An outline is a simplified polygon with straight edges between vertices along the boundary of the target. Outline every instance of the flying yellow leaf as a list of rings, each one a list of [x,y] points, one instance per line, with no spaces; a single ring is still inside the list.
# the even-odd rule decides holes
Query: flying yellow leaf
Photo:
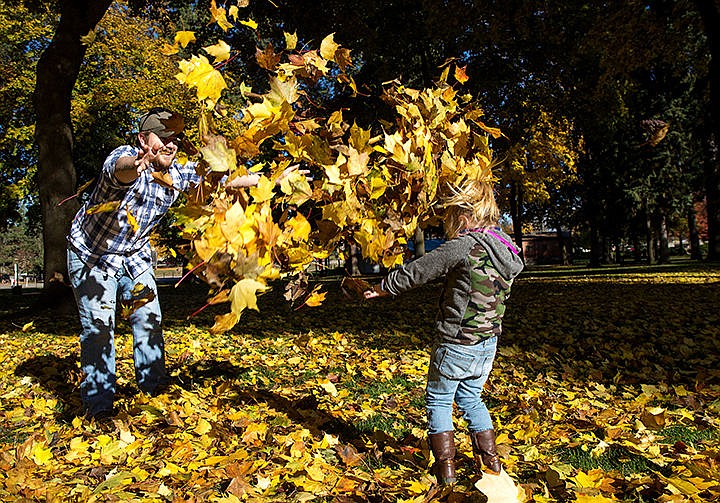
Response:
[[[463,84],[469,80],[469,78],[466,73],[466,70],[467,66],[463,66],[463,67],[456,66],[454,72],[454,76],[457,81],[462,84]]]
[[[137,220],[134,215],[131,211],[128,205],[126,205],[126,215],[127,221],[131,228],[134,233],[138,231],[139,227]]]
[[[157,171],[153,171],[151,174],[153,182],[162,185],[163,187],[175,190],[179,190],[173,186],[173,179],[170,173],[168,172]]]
[[[232,18],[237,22],[239,14],[239,11],[238,6],[234,5],[228,9],[228,15]]]
[[[217,172],[234,172],[237,165],[237,156],[234,149],[228,147],[224,137],[212,135],[207,137],[207,144],[200,149],[203,158],[208,164],[211,170]]]
[[[199,56],[195,55],[189,60],[183,60],[179,62],[181,73],[176,75],[177,80],[191,88],[196,87],[198,100],[203,101],[208,98],[215,102],[219,100],[222,92],[227,86],[222,74],[211,65],[206,57],[201,55]]]
[[[216,315],[214,325],[210,328],[209,332],[212,334],[220,334],[226,332],[232,328],[236,325],[239,319],[239,315],[234,312],[230,312],[223,315]]]
[[[34,325],[34,320],[23,325],[21,331],[25,333],[29,332],[35,328]]]
[[[210,10],[213,22],[217,23],[219,27],[225,31],[226,31],[233,26],[227,19],[226,14],[226,10],[223,8],[218,8],[215,0],[211,0]]]
[[[258,26],[258,23],[253,20],[249,18],[249,19],[242,21],[240,21],[240,24],[247,26],[253,30],[256,30]]]
[[[230,55],[231,48],[225,41],[221,40],[216,44],[212,46],[203,47],[203,51],[204,50],[215,58],[215,63],[225,61],[229,59]]]
[[[238,315],[246,308],[257,310],[257,291],[261,292],[266,290],[267,286],[263,283],[254,279],[243,278],[232,287],[230,295],[232,311],[238,314]]]
[[[299,213],[285,223],[285,229],[290,231],[292,239],[296,241],[306,241],[308,238],[311,231],[311,227],[309,222],[303,215]]]
[[[260,203],[265,201],[269,201],[273,197],[274,193],[275,185],[270,179],[265,176],[261,176],[256,186],[250,188],[250,194],[253,199],[254,203]]]
[[[323,58],[327,60],[334,60],[335,53],[339,46],[334,40],[334,33],[325,37],[322,41],[320,47],[320,53]]]
[[[116,211],[119,207],[122,201],[110,201],[93,206],[87,209],[85,213],[89,215],[99,213],[103,213]]]
[[[298,37],[296,33],[290,34],[286,32],[284,32],[284,36],[286,44],[286,49],[290,51],[294,50],[296,48],[298,40]]]
[[[325,300],[327,292],[320,292],[320,286],[318,285],[310,295],[306,301],[305,300],[305,305],[312,307],[316,307],[322,304]]]
[[[192,31],[177,31],[174,40],[175,45],[179,45],[184,48],[190,43],[196,41],[195,33]]]

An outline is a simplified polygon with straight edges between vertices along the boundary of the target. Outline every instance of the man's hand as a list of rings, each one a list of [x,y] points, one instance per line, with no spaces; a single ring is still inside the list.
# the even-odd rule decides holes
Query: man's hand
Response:
[[[261,174],[255,173],[248,173],[250,174],[238,176],[234,178],[225,185],[226,188],[237,188],[252,187],[258,184]],[[286,168],[275,181],[275,185],[279,187],[283,180],[295,172],[298,172],[303,175],[307,175],[311,172],[308,170],[299,170],[299,163]]]

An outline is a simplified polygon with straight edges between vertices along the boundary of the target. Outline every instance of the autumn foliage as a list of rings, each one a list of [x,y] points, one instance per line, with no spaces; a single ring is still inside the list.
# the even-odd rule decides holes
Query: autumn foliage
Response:
[[[206,179],[180,212],[179,222],[191,244],[189,268],[213,287],[210,304],[229,302],[231,311],[217,318],[212,332],[224,332],[234,326],[245,308],[257,309],[257,294],[267,290],[269,281],[288,275],[297,277],[288,296],[311,306],[321,304],[325,294],[319,290],[303,292],[304,270],[313,260],[327,258],[341,243],[353,240],[367,259],[389,268],[404,263],[407,243],[417,229],[437,220],[442,211],[439,201],[442,191],[466,178],[493,180],[493,159],[487,135],[500,136],[500,132],[483,124],[483,112],[471,96],[460,94],[456,88],[467,79],[463,70],[448,62],[436,86],[419,90],[408,88],[398,81],[387,83],[382,98],[396,119],[366,129],[345,119],[346,111],[321,109],[312,101],[312,90],[321,85],[345,87],[351,95],[358,91],[350,72],[353,63],[350,50],[336,43],[332,34],[324,38],[318,49],[296,48],[297,36],[285,33],[286,49],[276,52],[271,44],[257,51],[257,63],[268,72],[268,91],[259,95],[242,87],[248,105],[232,112],[218,105],[226,85],[221,72],[202,54],[180,62],[179,79],[197,91],[197,98],[204,110],[199,126],[200,168]],[[260,173],[259,183],[248,190],[226,190],[227,181],[250,172]],[[214,56],[216,65],[230,58],[230,46],[223,42],[203,50]],[[299,171],[277,183],[280,173],[294,164],[312,172],[310,181]],[[236,120],[233,137],[221,136],[215,123]],[[185,32],[181,32],[168,54],[193,39]],[[220,26],[230,22],[218,10],[213,13]]]
[[[187,314],[204,301],[205,285],[161,286],[168,364],[174,382],[156,397],[139,393],[133,379],[131,328],[120,321],[117,334],[118,370],[117,415],[104,423],[83,420],[80,415],[78,322],[76,314],[40,314],[0,322],[0,501],[176,501],[197,502],[280,501],[485,501],[474,485],[470,443],[462,420],[456,415],[459,483],[449,492],[438,491],[430,474],[423,392],[432,336],[431,320],[437,306],[438,284],[433,284],[388,302],[346,302],[337,281],[324,283],[329,299],[316,309],[293,310],[284,300],[281,287],[258,298],[260,312],[249,311],[231,333],[211,334],[206,330],[221,307],[210,307],[189,324]],[[516,281],[495,366],[485,389],[506,470],[531,502],[711,502],[720,499],[720,380],[717,344],[719,271],[693,267],[660,273],[627,269],[616,271],[526,272]],[[33,302],[33,295],[14,296],[0,290],[0,314],[17,313]]]

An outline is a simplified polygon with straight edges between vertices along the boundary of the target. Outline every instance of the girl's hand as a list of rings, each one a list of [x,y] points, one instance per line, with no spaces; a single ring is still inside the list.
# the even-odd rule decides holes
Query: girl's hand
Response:
[[[382,284],[377,284],[371,289],[363,292],[365,299],[369,299],[388,296],[389,294],[388,292],[382,289]]]

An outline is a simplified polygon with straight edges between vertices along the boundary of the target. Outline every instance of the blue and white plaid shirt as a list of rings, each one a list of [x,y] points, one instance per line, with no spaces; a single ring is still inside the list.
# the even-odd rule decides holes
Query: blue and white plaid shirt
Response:
[[[149,241],[149,234],[179,196],[180,192],[200,183],[201,177],[195,172],[195,163],[189,162],[183,166],[175,161],[168,171],[173,180],[173,185],[177,190],[167,188],[153,181],[151,170],[146,170],[131,184],[122,184],[115,179],[114,172],[117,160],[121,157],[138,155],[141,149],[131,146],[122,146],[111,152],[104,163],[102,172],[94,190],[75,216],[68,238],[69,245],[87,265],[105,270],[114,275],[124,267],[133,279],[152,266],[151,249]],[[87,214],[87,210],[95,205],[120,200],[119,208],[115,211]],[[135,232],[128,221],[128,211],[137,220],[138,227]]]

